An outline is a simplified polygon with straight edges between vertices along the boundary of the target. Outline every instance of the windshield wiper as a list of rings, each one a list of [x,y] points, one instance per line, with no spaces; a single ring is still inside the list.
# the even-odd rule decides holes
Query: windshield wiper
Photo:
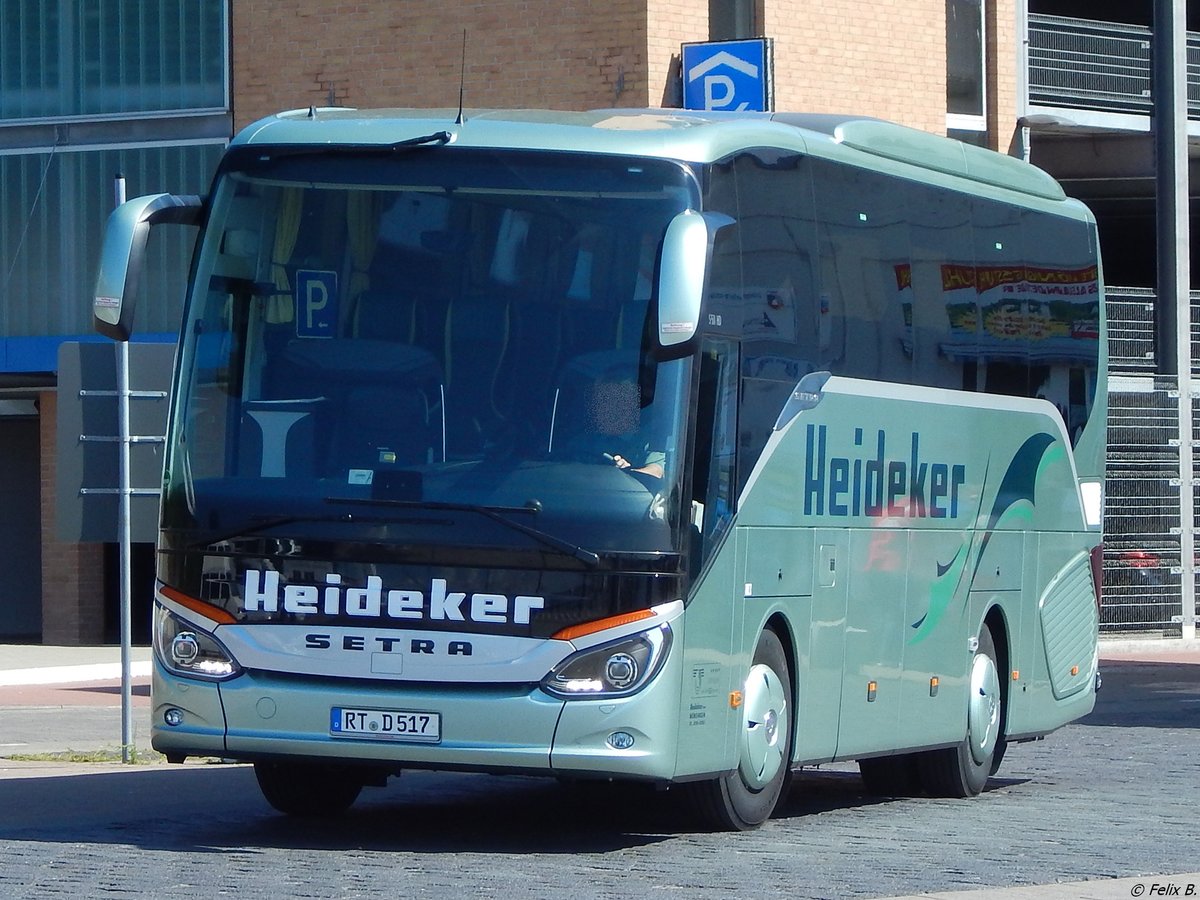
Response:
[[[379,498],[354,498],[328,497],[325,502],[418,509],[427,509],[469,512],[479,514],[533,538],[543,544],[568,555],[592,567],[600,565],[600,558],[597,553],[546,532],[510,518],[508,514],[537,514],[538,508],[533,506],[511,507],[498,507],[440,501],[422,501]]]
[[[296,514],[275,516],[253,515],[237,528],[229,530],[216,537],[209,537],[193,542],[191,546],[218,544],[242,536],[260,536],[262,532],[270,529],[300,522],[318,522],[322,523],[343,522],[378,521],[380,520],[359,520],[346,513],[322,513],[320,514]]]
[[[443,146],[454,141],[454,134],[449,131],[439,131],[389,143],[369,144],[340,144],[312,146],[308,145],[290,145],[262,147],[259,162],[272,159],[292,159],[315,156],[370,154],[386,154],[424,147]]]
[[[449,143],[453,140],[453,133],[444,130],[425,135],[398,141],[388,145],[393,149],[399,149],[409,147],[421,146],[433,144],[442,145]]]

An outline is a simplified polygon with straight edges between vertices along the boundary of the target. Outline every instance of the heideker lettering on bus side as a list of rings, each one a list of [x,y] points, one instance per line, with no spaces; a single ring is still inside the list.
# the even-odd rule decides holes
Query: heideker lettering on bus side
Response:
[[[289,584],[281,586],[278,571],[246,569],[241,605],[246,612],[283,612],[299,615],[323,614],[329,616],[345,615],[350,617],[413,620],[471,621],[486,624],[529,624],[533,610],[544,609],[545,599],[539,596],[518,596],[512,599],[505,595],[484,593],[451,592],[445,579],[432,579],[428,594],[413,590],[385,590],[381,577],[372,575],[367,577],[365,586],[342,586],[342,575],[332,573],[325,575],[325,587],[309,584]]]
[[[912,431],[908,458],[887,458],[885,430],[877,430],[875,455],[862,457],[827,456],[827,425],[808,424],[806,428],[807,442],[804,481],[804,514],[809,515],[930,518],[956,518],[959,513],[959,493],[966,480],[965,465],[921,459],[919,433]],[[864,429],[855,427],[853,444],[857,447],[864,446]]]

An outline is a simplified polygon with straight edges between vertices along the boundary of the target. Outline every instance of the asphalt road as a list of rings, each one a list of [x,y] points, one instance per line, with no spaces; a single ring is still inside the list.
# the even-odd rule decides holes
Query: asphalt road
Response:
[[[967,801],[867,798],[853,765],[826,767],[801,775],[779,816],[754,833],[731,835],[692,832],[666,795],[643,789],[609,786],[565,787],[546,779],[408,772],[384,789],[368,789],[346,818],[320,822],[289,820],[274,813],[260,797],[250,768],[239,766],[68,766],[0,761],[0,897],[106,896],[382,897],[530,896],[552,898],[810,898],[878,897],[975,888],[1194,872],[1200,869],[1196,836],[1200,813],[1200,665],[1129,663],[1105,668],[1105,686],[1094,714],[1040,742],[1013,747],[983,796]]]
[[[0,686],[0,757],[19,755],[25,756],[64,752],[120,751],[122,735],[121,691],[119,682],[50,685]],[[148,678],[138,678],[131,685],[131,717],[133,744],[137,750],[150,751],[150,687]]]

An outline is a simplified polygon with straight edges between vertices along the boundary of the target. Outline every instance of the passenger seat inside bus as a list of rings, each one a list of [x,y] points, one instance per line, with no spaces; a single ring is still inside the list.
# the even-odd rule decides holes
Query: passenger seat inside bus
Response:
[[[502,418],[496,400],[502,365],[509,342],[511,324],[509,304],[502,296],[458,297],[447,305],[444,336],[445,420],[447,454],[450,458],[479,455]]]
[[[248,401],[244,418],[244,470],[259,461],[262,476],[316,474],[341,480],[350,478],[351,470],[369,471],[426,463],[440,454],[440,418],[437,414],[442,379],[439,365],[429,352],[402,342],[366,338],[292,339],[283,352],[280,365],[271,382],[276,386],[271,399]]]

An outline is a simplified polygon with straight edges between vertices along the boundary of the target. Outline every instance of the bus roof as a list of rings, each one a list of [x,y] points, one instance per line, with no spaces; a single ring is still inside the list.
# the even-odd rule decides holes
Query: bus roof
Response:
[[[967,191],[975,190],[967,182],[999,188],[1046,200],[1061,201],[1067,198],[1056,181],[1040,169],[1009,156],[922,131],[876,119],[823,114],[691,111],[675,109],[604,109],[581,112],[537,110],[467,110],[459,124],[457,109],[386,109],[312,108],[279,113],[251,124],[236,137],[232,145],[335,145],[386,146],[446,132],[449,143],[473,147],[597,152],[654,157],[699,163],[712,162],[749,147],[775,147],[890,171],[901,176],[935,181]]]

